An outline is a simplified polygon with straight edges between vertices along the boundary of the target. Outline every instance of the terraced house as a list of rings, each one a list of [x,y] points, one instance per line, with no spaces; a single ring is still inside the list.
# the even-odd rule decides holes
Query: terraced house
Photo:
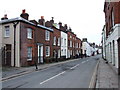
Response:
[[[41,16],[41,17],[38,21],[34,20],[29,20],[29,15],[30,14],[26,13],[26,10],[22,10],[20,17],[11,19],[8,19],[6,14],[2,19],[1,17],[0,26],[0,53],[2,57],[2,65],[7,66],[12,66],[16,67],[27,66],[36,64],[47,63],[62,60],[64,59],[65,61],[68,57],[68,40],[67,27],[66,30],[64,25],[63,27],[61,23],[58,24],[54,23],[53,17],[51,21],[45,21],[44,16]],[[76,48],[78,49],[82,48],[80,46]],[[76,52],[78,53],[79,51],[77,50]],[[79,40],[79,44],[81,43]],[[78,44],[78,41],[77,42]]]
[[[118,2],[116,2],[106,1],[104,6],[105,20],[105,27],[104,25],[102,36],[103,34],[103,55],[104,59],[105,59],[112,65],[116,72],[118,72],[119,75],[120,73],[120,1],[118,0]]]

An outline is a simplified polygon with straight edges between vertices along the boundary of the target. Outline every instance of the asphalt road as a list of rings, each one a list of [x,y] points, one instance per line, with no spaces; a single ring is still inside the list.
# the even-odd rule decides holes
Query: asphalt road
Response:
[[[94,56],[81,59],[75,61],[69,62],[62,64],[50,67],[46,69],[30,73],[31,74],[26,74],[26,75],[14,78],[11,79],[6,81],[2,82],[2,87],[5,88],[89,88],[90,82],[96,66],[98,59],[99,57],[100,59],[101,55],[96,55],[98,56]]]

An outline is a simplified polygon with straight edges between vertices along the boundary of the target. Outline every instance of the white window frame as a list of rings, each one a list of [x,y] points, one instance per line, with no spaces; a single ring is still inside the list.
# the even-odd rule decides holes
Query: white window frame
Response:
[[[58,38],[58,46],[60,46],[60,38]]]
[[[72,47],[72,41],[70,39],[70,47]]]
[[[5,26],[5,32],[4,37],[10,37],[10,27],[9,26]]]
[[[27,37],[28,39],[32,39],[32,29],[31,28],[27,28]]]
[[[46,57],[50,56],[50,46],[46,46],[45,50],[46,48]]]
[[[27,50],[27,61],[32,61],[32,47],[28,47]]]
[[[48,41],[50,40],[50,31],[46,30],[45,35],[45,40]]]
[[[112,26],[114,26],[114,13],[112,9]]]
[[[55,35],[53,45],[56,45],[56,37]]]

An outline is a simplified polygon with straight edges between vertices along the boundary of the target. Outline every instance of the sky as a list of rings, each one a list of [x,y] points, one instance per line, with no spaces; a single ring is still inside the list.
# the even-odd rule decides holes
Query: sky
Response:
[[[46,21],[51,19],[51,17],[54,17],[55,24],[56,23],[62,22],[64,26],[64,24],[67,24],[69,28],[70,27],[71,27],[73,32],[81,39],[83,38],[87,38],[88,40],[88,42],[92,43],[94,42],[99,45],[101,42],[101,35],[103,27],[105,23],[105,19],[103,10],[104,6],[104,1],[106,0],[3,0],[1,1],[0,10],[0,17],[3,17],[6,13],[9,19],[12,18],[19,17],[22,12],[23,9],[26,9],[26,11],[29,15],[29,19],[31,20],[34,19],[37,21],[42,17],[40,16],[44,16],[45,20]]]

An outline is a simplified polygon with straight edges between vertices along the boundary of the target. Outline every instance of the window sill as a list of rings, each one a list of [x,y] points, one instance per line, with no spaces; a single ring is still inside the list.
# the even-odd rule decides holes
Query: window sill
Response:
[[[28,38],[26,39],[32,40],[32,38]]]
[[[4,36],[4,38],[9,38],[11,36]]]
[[[27,59],[27,61],[32,61],[32,59]]]
[[[49,41],[51,40],[47,40],[45,41]]]
[[[46,57],[49,57],[51,55],[46,55]]]

